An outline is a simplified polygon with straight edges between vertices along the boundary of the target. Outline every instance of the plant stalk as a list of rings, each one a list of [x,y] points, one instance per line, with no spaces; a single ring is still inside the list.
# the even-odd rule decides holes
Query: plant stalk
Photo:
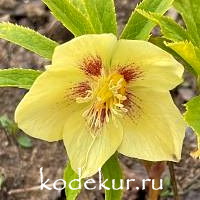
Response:
[[[145,166],[148,173],[150,179],[153,180],[154,178],[155,184],[155,188],[158,188],[160,184],[160,180],[163,173],[165,169],[166,165],[166,163],[164,162],[144,162],[144,166]],[[158,200],[160,195],[161,190],[154,190],[152,187],[152,180],[149,185],[149,196],[148,194],[149,198],[147,199],[152,200]]]
[[[173,162],[168,162],[169,171],[170,173],[171,181],[173,189],[174,195],[174,200],[180,200],[178,192],[177,183],[174,169],[174,165]]]

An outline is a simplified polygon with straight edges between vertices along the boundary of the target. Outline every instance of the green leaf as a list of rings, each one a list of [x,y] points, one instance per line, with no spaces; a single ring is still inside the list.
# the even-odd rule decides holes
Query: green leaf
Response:
[[[172,190],[174,189],[172,189],[171,178],[167,176],[165,178],[164,176],[163,183],[163,189],[160,194],[161,197],[166,197],[164,198],[169,197],[173,197],[173,195],[174,195]]]
[[[45,58],[51,59],[55,48],[58,44],[50,39],[49,39],[35,31],[28,28],[23,27],[18,25],[15,25],[11,23],[7,23],[3,22],[4,23],[0,23],[0,38],[4,39],[19,45]]]
[[[122,196],[122,191],[121,189],[117,190],[114,190],[112,186],[112,180],[115,180],[115,188],[119,188],[120,186],[120,180],[124,179],[123,178],[122,172],[118,159],[118,154],[116,153],[106,162],[102,168],[102,173],[105,181],[107,178],[108,180],[105,185],[106,185],[106,187],[110,188],[110,190],[106,190],[105,193],[105,200],[121,200]]]
[[[146,18],[140,14],[138,12],[134,11],[131,16],[123,32],[122,33],[121,38],[128,39],[132,39],[147,40],[151,31],[155,25],[152,21],[150,21]],[[139,5],[137,8],[148,12],[151,12],[163,14],[167,11],[173,2],[173,0],[143,0]]]
[[[195,97],[186,104],[186,112],[184,113],[184,117],[189,126],[196,132],[198,139],[199,144],[198,145],[200,149],[200,96],[196,96],[198,97]]]
[[[88,15],[87,12],[86,8],[84,4],[83,0],[70,0],[70,1],[74,6],[74,7],[79,9],[79,10],[82,14],[87,16]]]
[[[43,72],[29,69],[19,69],[15,68],[13,69],[8,69],[0,70],[0,87],[15,87],[27,89],[30,89],[35,80],[35,79]]]
[[[195,42],[195,43],[198,47],[200,44],[200,7],[200,1],[198,0],[175,0],[173,6],[179,11],[183,18],[187,28],[188,32],[191,36]]]
[[[170,43],[166,44],[167,46],[173,50],[187,62],[193,68],[196,73],[200,75],[200,49],[196,47],[190,42],[186,41],[181,41],[183,42]]]
[[[75,189],[73,190],[69,188],[69,183],[72,181],[71,187],[74,188],[80,188],[78,187],[82,185],[82,180],[80,180],[78,175],[79,174],[75,173],[71,167],[70,163],[69,162],[65,168],[64,173],[64,180],[65,180],[67,184],[65,190],[66,195],[67,199],[68,200],[76,200],[77,197],[81,191],[81,189]],[[78,179],[79,179],[79,181],[74,181],[74,180]]]
[[[42,0],[49,8],[52,12],[53,15],[69,30],[76,36],[84,35],[85,34],[94,33],[94,30],[91,24],[91,23],[85,15],[78,9],[73,5],[75,4],[69,1],[71,0]]]
[[[91,22],[94,28],[96,33],[110,33],[117,34],[117,26],[116,17],[115,8],[113,0],[84,0],[85,5]]]
[[[148,19],[151,20],[160,26],[163,34],[165,38],[166,38],[175,42],[186,40],[190,40],[190,38],[185,29],[184,29],[172,19],[168,17],[164,16],[163,16],[160,14],[148,12],[142,11],[144,10],[137,9],[138,14],[139,13]]]
[[[1,127],[6,130],[7,133],[12,134],[16,134],[19,129],[18,129],[17,125],[14,121],[9,119],[7,116],[8,115],[2,115],[4,116],[0,116],[0,127]]]
[[[186,104],[186,111],[184,115],[184,117],[188,124],[192,127],[194,131],[200,134],[200,96],[196,96],[198,97],[195,97]]]
[[[21,136],[17,137],[17,141],[20,146],[26,148],[31,148],[33,145],[31,140],[28,136],[24,135],[19,135]]]

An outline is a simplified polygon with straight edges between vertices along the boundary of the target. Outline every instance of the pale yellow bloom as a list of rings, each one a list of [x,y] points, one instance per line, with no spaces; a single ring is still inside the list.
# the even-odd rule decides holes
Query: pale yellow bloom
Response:
[[[72,167],[76,171],[82,167],[82,177],[87,177],[96,173],[98,169],[117,151],[128,156],[151,161],[161,161],[165,160],[176,161],[180,159],[185,128],[185,124],[180,113],[174,104],[169,91],[182,82],[183,67],[170,55],[159,48],[148,42],[132,40],[118,40],[113,34],[102,34],[100,35],[85,35],[74,39],[56,48],[53,57],[52,64],[35,82],[30,90],[25,96],[17,108],[15,115],[16,121],[21,129],[31,136],[52,142],[63,139]]]

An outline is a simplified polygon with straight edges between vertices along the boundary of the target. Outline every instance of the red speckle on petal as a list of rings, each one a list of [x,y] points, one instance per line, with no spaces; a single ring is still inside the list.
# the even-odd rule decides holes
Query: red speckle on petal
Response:
[[[106,109],[104,107],[101,112],[101,115],[100,120],[102,125],[105,121],[106,117],[106,113],[107,111],[108,112],[107,114],[109,114],[109,111],[110,110],[106,111]]]
[[[95,76],[97,77],[101,75],[102,69],[103,67],[102,60],[99,56],[93,57],[95,56],[89,56],[91,57],[87,57],[86,60],[85,58],[81,66],[81,68],[85,73],[86,75],[91,76]]]
[[[83,98],[87,96],[89,90],[91,90],[91,88],[89,84],[87,83],[89,82],[83,82],[79,83],[76,87],[75,85],[72,89],[72,96],[77,97],[81,97]]]
[[[130,64],[130,65],[119,67],[118,72],[122,75],[123,75],[125,80],[127,83],[131,81],[133,81],[141,77],[143,72],[141,71],[139,67],[135,66],[134,64]]]
[[[135,95],[133,91],[130,91],[126,93],[126,95],[127,99],[123,102],[124,108],[126,108],[128,110],[127,114],[133,121],[140,117],[142,110],[141,104],[142,100]]]

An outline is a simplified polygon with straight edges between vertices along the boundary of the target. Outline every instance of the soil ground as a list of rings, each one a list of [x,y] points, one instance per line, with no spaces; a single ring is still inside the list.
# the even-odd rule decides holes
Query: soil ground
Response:
[[[56,191],[45,191],[36,190],[25,192],[22,190],[35,186],[39,186],[40,182],[39,171],[40,167],[44,167],[44,177],[50,179],[52,184],[54,180],[62,178],[63,169],[67,160],[65,150],[62,142],[50,143],[31,138],[33,145],[31,148],[23,148],[18,145],[15,136],[10,135],[4,130],[0,128],[0,176],[5,178],[0,189],[0,200],[62,200],[62,194]],[[61,24],[57,23],[48,10],[40,0],[0,0],[0,21],[8,21],[32,28],[61,43],[67,41],[73,37]],[[175,169],[177,177],[179,189],[182,200],[196,200],[200,199],[200,161],[192,159],[188,154],[195,149],[195,137],[189,128],[186,133],[186,137],[183,152],[183,158],[181,162],[175,165]],[[0,68],[20,67],[38,69],[43,70],[48,61],[43,59],[36,55],[6,41],[0,40]],[[6,114],[12,120],[15,108],[25,93],[24,90],[9,88],[4,89],[0,88],[0,116]],[[176,104],[182,109],[182,104],[188,101],[191,97],[195,95],[195,85],[191,76],[186,74],[184,83],[172,92]],[[138,182],[143,178],[147,177],[143,167],[138,160],[120,156],[120,158],[126,178],[136,178]],[[135,6],[137,1],[131,0],[116,0],[117,13],[120,31],[130,15],[132,10]],[[104,195],[102,191],[92,191],[94,192],[83,191],[78,200],[104,200]],[[135,190],[134,184],[131,190],[124,194],[123,200],[128,200],[145,199],[145,194]],[[170,186],[169,191],[160,199],[165,200],[173,199],[170,195]],[[16,189],[21,189],[22,192],[16,193],[11,192]],[[167,177],[170,175],[166,169],[165,176]]]

